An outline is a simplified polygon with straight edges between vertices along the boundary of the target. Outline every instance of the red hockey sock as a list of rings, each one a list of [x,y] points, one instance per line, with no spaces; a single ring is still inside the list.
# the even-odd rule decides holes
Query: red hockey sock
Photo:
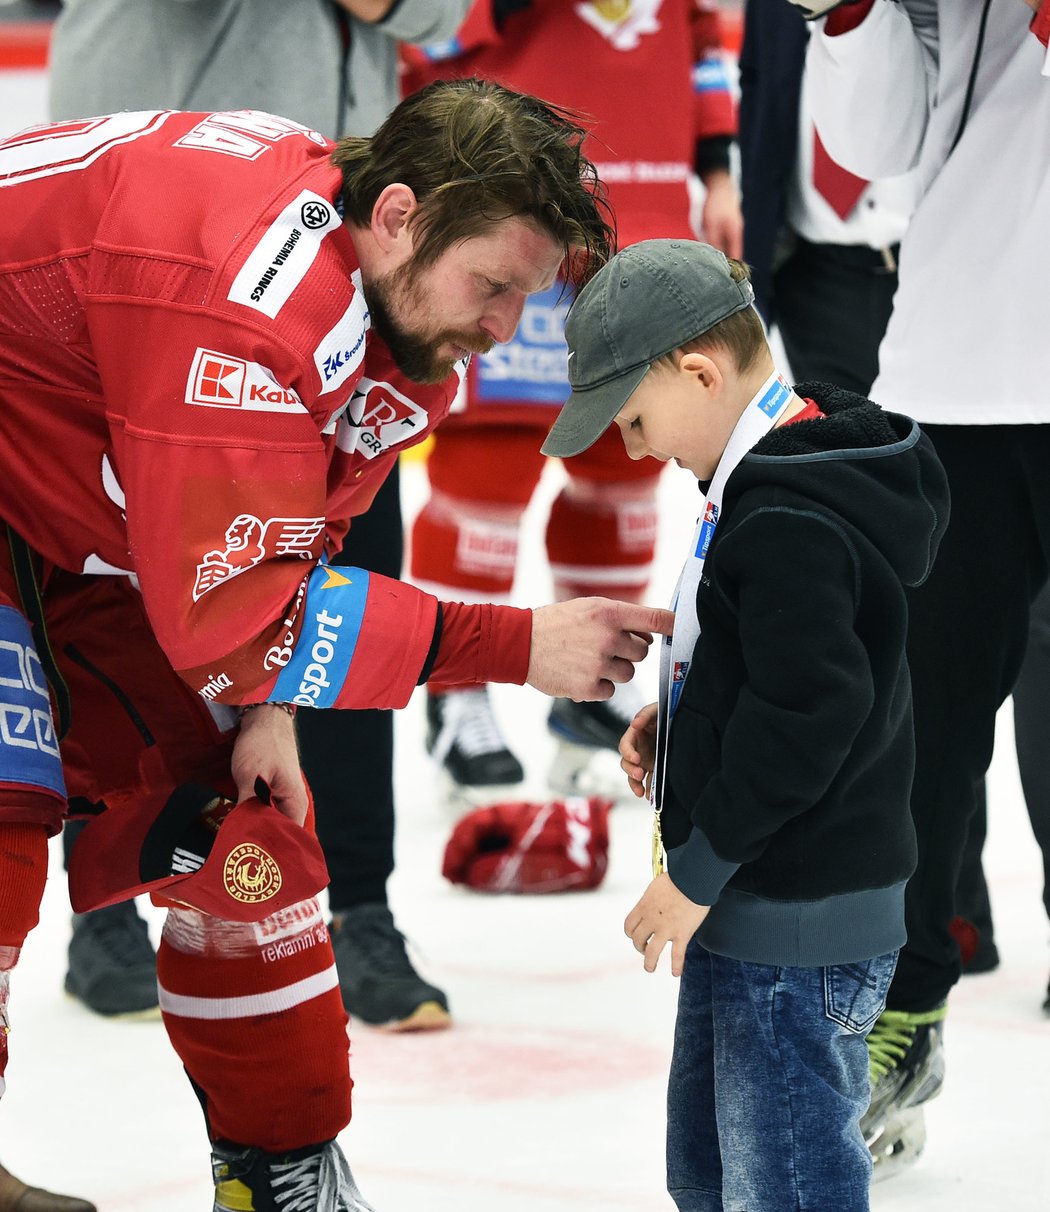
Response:
[[[29,932],[37,923],[46,879],[48,855],[48,830],[43,824],[0,823],[0,1094],[3,1093],[8,1051],[7,1007],[9,991],[9,974],[16,964],[21,946]]]
[[[648,585],[655,548],[657,519],[656,478],[630,483],[571,481],[553,502],[546,534],[547,549],[557,596],[561,601],[570,597],[596,595],[639,602]]]
[[[437,432],[426,466],[432,494],[414,524],[411,539],[411,574],[413,581],[447,599],[479,602],[503,599],[511,592],[517,559],[520,520],[541,477],[545,461],[540,450],[546,427],[451,423]]]
[[[211,1137],[279,1152],[334,1138],[350,1120],[352,1083],[349,1075],[347,1020],[340,994],[331,943],[316,899],[290,908],[257,924],[228,923],[188,909],[170,910],[158,954],[159,1001],[170,1040],[203,1098]]]
[[[20,948],[39,919],[39,907],[45,886],[48,861],[48,831],[44,825],[21,823],[0,823],[0,947]]]
[[[412,579],[442,597],[476,602],[508,598],[511,591],[517,564],[521,510],[455,499],[434,491],[412,527]]]

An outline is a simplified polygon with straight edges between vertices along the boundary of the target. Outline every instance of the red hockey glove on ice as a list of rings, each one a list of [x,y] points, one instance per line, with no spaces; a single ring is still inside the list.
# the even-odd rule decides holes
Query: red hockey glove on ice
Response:
[[[597,888],[604,878],[608,862],[608,813],[612,802],[596,797],[575,797],[543,803],[506,802],[473,811],[458,822],[446,847],[442,871],[446,879],[475,889],[493,892],[538,893]]]

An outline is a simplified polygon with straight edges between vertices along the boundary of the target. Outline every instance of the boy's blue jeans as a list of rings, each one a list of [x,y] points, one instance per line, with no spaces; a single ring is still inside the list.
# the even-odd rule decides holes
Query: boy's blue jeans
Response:
[[[896,952],[862,962],[829,967],[778,967],[747,963],[707,952],[695,939],[689,944],[681,982],[668,1096],[667,1187],[680,1212],[868,1212],[872,1162],[859,1128],[870,1097],[866,1035],[883,1009],[896,961]]]

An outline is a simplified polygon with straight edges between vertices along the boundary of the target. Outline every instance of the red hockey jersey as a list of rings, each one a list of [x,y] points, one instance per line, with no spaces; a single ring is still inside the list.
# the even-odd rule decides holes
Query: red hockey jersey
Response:
[[[576,111],[590,134],[583,149],[605,183],[616,220],[619,247],[650,238],[696,238],[691,224],[688,179],[695,166],[698,142],[736,135],[736,115],[722,48],[720,16],[712,0],[533,0],[527,7],[508,16],[498,32],[492,20],[490,0],[477,0],[454,40],[426,48],[406,47],[404,91],[411,92],[435,79],[477,75]],[[472,362],[466,403],[472,410],[481,405],[487,420],[514,422],[550,421],[569,393],[564,321],[572,296],[559,286],[529,300],[515,338]]]
[[[120,114],[29,129],[0,145],[0,505],[0,515],[47,561],[77,573],[129,572],[137,579],[155,634],[173,666],[206,699],[238,703],[272,697],[315,706],[401,706],[407,701],[434,639],[437,601],[408,585],[321,562],[351,516],[365,511],[398,451],[422,440],[447,410],[460,376],[437,388],[406,381],[370,328],[353,242],[340,217],[341,174],[329,163],[330,142],[290,120],[252,111],[211,114],[162,111]]]

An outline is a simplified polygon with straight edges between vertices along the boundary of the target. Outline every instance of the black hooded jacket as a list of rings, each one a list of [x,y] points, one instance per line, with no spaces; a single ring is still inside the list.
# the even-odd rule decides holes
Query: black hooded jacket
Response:
[[[760,441],[731,474],[696,598],[701,631],[671,729],[662,821],[670,878],[695,903],[713,906],[698,936],[709,950],[750,962],[780,965],[823,965],[858,961],[896,949],[904,942],[903,889],[917,858],[909,803],[914,761],[910,685],[905,653],[907,614],[905,587],[921,583],[929,573],[948,515],[948,484],[931,444],[915,422],[843,390],[823,384],[801,384],[796,392],[815,401],[826,417],[775,428]]]

